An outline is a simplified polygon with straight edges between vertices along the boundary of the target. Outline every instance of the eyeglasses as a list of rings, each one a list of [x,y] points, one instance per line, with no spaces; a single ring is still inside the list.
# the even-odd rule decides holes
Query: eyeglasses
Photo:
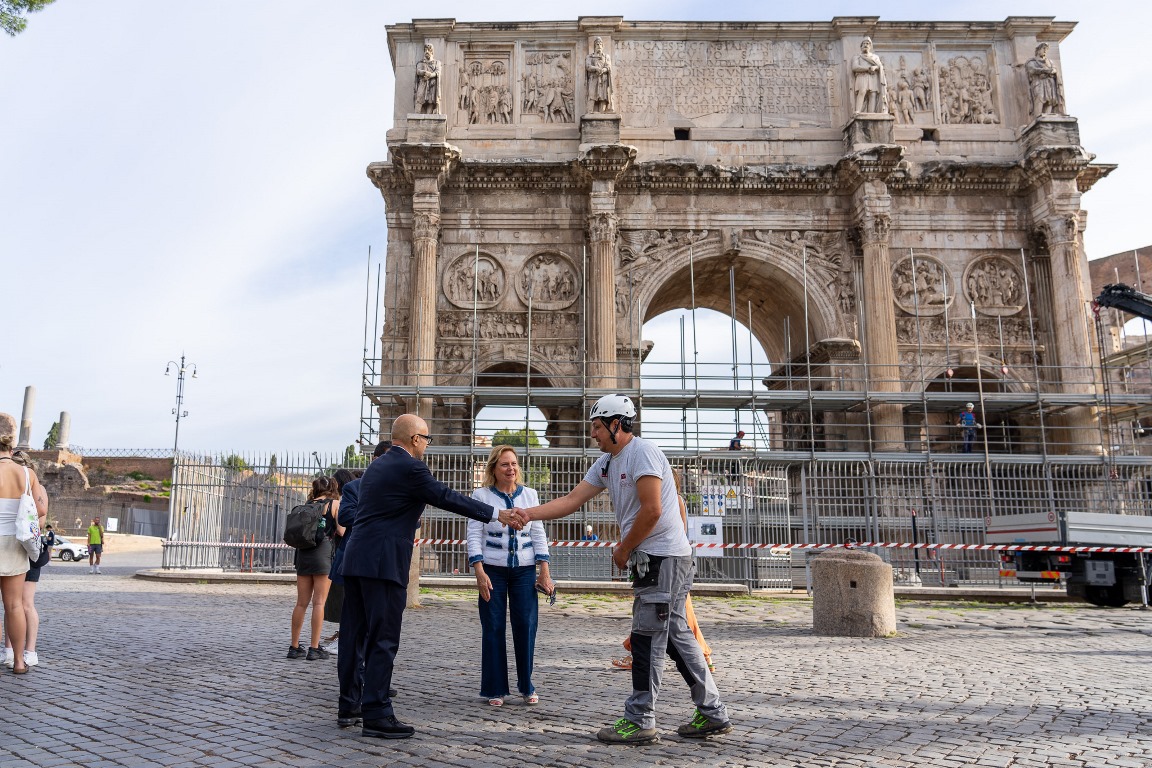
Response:
[[[433,438],[429,435],[416,433],[412,437],[419,437],[424,439],[427,444],[431,444],[433,442]]]

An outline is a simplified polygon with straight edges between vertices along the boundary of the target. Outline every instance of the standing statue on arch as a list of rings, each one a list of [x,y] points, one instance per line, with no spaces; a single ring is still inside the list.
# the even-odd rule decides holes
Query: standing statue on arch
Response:
[[[586,58],[587,87],[588,98],[591,102],[593,112],[610,112],[612,108],[611,100],[613,91],[612,80],[612,65],[609,56],[605,53],[602,39],[598,37],[594,39],[593,52]]]
[[[1048,57],[1049,43],[1042,42],[1035,48],[1035,57],[1027,61],[1024,66],[1028,81],[1031,100],[1031,115],[1038,116],[1045,114],[1064,115],[1064,105],[1055,65]]]
[[[432,44],[425,44],[424,49],[424,57],[416,66],[414,104],[417,112],[421,114],[439,114],[440,98],[440,87],[441,63],[434,59],[434,50]]]
[[[854,103],[856,113],[884,114],[888,112],[888,91],[883,62],[873,51],[873,44],[871,38],[865,37],[860,44],[860,53],[853,57],[851,65],[853,75]]]

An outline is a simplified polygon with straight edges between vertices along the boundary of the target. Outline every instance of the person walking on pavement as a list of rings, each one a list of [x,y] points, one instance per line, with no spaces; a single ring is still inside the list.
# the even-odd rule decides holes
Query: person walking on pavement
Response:
[[[395,739],[412,737],[416,729],[397,720],[389,692],[394,662],[399,645],[416,529],[427,504],[481,522],[497,521],[519,529],[522,525],[510,509],[500,510],[457,492],[435,478],[421,458],[432,440],[427,423],[415,414],[403,414],[392,423],[392,448],[367,468],[361,482],[355,522],[346,541],[342,571],[345,582],[345,603],[342,614],[342,641],[346,632],[363,653],[364,683],[360,711],[338,710],[338,724],[362,719],[362,736]]]
[[[597,733],[599,741],[615,744],[646,744],[658,741],[655,713],[666,653],[671,656],[689,688],[696,708],[690,720],[676,730],[682,738],[704,738],[732,731],[731,721],[701,650],[688,624],[684,605],[692,585],[694,569],[691,546],[683,525],[671,467],[658,446],[632,434],[632,422],[637,412],[629,397],[609,394],[597,400],[590,413],[590,436],[604,453],[589,469],[582,480],[568,495],[530,509],[515,509],[518,522],[557,519],[571,514],[607,488],[623,538],[613,550],[613,561],[620,570],[630,566],[634,592],[631,644],[633,657],[632,676],[633,691],[625,703],[623,716]]]
[[[98,516],[92,518],[92,522],[87,531],[87,542],[89,551],[90,569],[90,574],[101,574],[100,567],[103,547],[105,536],[105,532]]]

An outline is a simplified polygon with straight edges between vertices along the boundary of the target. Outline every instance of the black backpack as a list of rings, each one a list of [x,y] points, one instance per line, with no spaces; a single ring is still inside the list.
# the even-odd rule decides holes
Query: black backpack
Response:
[[[315,548],[322,539],[324,533],[320,527],[323,517],[331,502],[327,500],[316,500],[297,505],[288,513],[282,541],[294,548],[303,550]]]

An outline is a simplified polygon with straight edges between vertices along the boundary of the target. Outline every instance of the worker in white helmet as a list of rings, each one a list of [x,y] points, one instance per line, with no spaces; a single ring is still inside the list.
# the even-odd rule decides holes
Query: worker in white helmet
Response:
[[[975,440],[977,429],[983,428],[981,424],[977,422],[974,410],[974,403],[970,402],[965,404],[965,408],[959,415],[955,425],[962,430],[963,443],[962,448],[962,453],[971,453],[973,444]]]
[[[625,703],[624,716],[598,732],[597,739],[613,744],[645,744],[658,741],[654,711],[666,655],[671,656],[690,688],[696,709],[688,723],[677,728],[681,738],[704,738],[732,731],[731,723],[701,649],[689,627],[685,613],[685,602],[692,585],[694,570],[691,546],[682,523],[672,469],[662,451],[654,444],[632,434],[636,409],[629,397],[609,394],[597,400],[590,413],[590,436],[604,453],[590,468],[581,482],[567,495],[537,507],[514,511],[525,521],[531,519],[552,520],[569,515],[607,488],[622,536],[613,551],[613,562],[622,570],[631,566],[634,594],[631,641],[633,693]]]

